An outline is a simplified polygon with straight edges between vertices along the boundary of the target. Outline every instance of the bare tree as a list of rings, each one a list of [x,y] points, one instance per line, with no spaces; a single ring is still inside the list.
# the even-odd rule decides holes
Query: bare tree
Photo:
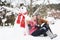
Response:
[[[32,0],[30,0],[30,15],[32,15]]]
[[[39,7],[40,8],[36,8],[38,9],[33,13],[33,15],[37,13],[40,13],[42,16],[47,15],[46,10],[47,9],[45,1],[47,0],[42,0],[44,1],[43,2]],[[48,4],[50,4],[50,1],[48,0],[47,1]],[[49,7],[50,9],[50,6]]]

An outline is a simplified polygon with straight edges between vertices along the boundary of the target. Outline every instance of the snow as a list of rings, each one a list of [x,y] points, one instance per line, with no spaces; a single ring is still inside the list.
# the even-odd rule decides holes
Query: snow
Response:
[[[24,35],[24,29],[20,27],[20,25],[15,23],[14,27],[12,26],[8,26],[4,27],[6,26],[1,27],[0,25],[0,40],[51,40],[47,35],[47,37],[34,37],[30,35],[26,35],[28,34]],[[50,27],[53,32],[53,33],[59,35],[55,38],[53,39],[52,40],[58,40],[56,39],[60,40],[60,26],[59,28],[60,24],[60,19],[56,19],[55,24],[51,25],[53,24],[50,24]],[[51,18],[50,17],[50,19],[51,19]],[[48,18],[48,20],[49,20],[49,19]]]
[[[51,24],[55,23],[56,20],[52,17],[48,17],[45,19],[49,21],[49,24]]]
[[[35,1],[31,4],[33,4],[33,6],[43,4],[44,1],[44,4],[48,5],[48,3],[49,5],[48,0],[45,0],[45,3],[44,0],[37,0],[39,1]],[[50,4],[59,4],[60,2],[59,0],[49,0]]]
[[[39,4],[39,5],[43,3],[43,1],[36,1],[32,3],[34,5]]]
[[[1,7],[5,8],[8,12],[8,10],[15,13],[19,13],[19,9],[18,8],[14,8],[3,6]]]
[[[8,16],[13,15],[11,14],[13,13],[9,12],[5,14],[7,15],[5,16]]]

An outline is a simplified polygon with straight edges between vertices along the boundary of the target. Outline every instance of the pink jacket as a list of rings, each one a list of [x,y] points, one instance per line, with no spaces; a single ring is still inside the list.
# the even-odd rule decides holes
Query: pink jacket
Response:
[[[29,24],[31,25],[31,29],[29,29],[29,33],[32,34],[35,30],[36,32],[37,28],[35,28],[36,22],[36,20],[32,21],[30,21]]]

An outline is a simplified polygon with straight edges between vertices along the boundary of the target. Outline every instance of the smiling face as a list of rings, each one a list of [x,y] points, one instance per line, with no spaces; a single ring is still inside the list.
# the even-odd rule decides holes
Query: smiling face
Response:
[[[41,16],[39,15],[36,16],[37,19],[41,19]]]
[[[32,16],[32,19],[35,20],[36,20],[36,16]]]

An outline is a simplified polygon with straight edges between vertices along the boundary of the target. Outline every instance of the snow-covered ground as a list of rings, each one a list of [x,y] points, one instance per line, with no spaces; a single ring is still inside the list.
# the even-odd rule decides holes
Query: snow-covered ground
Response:
[[[25,35],[25,37],[23,33],[24,33],[24,30],[21,29],[18,24],[15,24],[13,28],[12,26],[10,27],[0,27],[0,40],[51,40],[47,35],[47,37],[34,37],[29,35]],[[52,25],[51,23],[50,26],[50,27],[53,32],[53,33],[58,35],[56,38],[52,39],[53,40],[60,40],[60,20],[58,19],[56,19],[55,22],[56,23]],[[51,18],[50,17],[50,19],[51,19]]]

